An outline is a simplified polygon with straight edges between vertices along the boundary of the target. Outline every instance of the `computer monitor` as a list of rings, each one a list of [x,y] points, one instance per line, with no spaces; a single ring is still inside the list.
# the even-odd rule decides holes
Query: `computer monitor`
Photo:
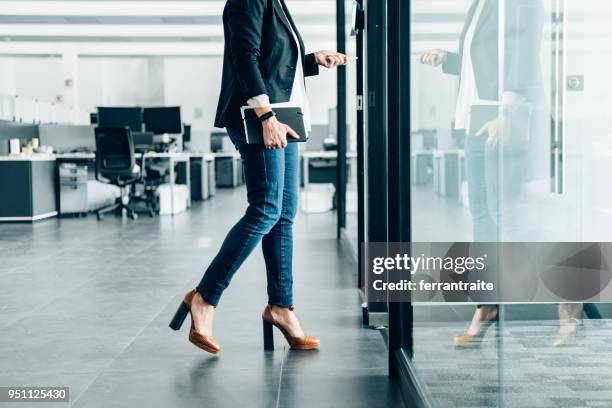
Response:
[[[138,152],[155,151],[156,145],[154,138],[154,134],[149,132],[132,132],[132,137],[135,150]]]
[[[191,140],[191,125],[185,124],[184,123],[183,138],[183,143],[189,143]]]
[[[212,152],[214,153],[223,151],[223,139],[229,136],[227,134],[226,132],[211,132],[211,137],[210,139],[211,145],[210,147]]]
[[[144,108],[144,118],[145,128],[147,132],[152,132],[156,134],[181,134],[183,130],[182,125],[180,107],[160,107]]]
[[[418,150],[432,150],[437,149],[438,145],[437,134],[437,129],[420,129],[412,131],[411,130],[412,144]]]
[[[118,128],[129,127],[132,132],[141,132],[143,120],[142,109],[141,107],[98,107],[98,126],[106,128]]]

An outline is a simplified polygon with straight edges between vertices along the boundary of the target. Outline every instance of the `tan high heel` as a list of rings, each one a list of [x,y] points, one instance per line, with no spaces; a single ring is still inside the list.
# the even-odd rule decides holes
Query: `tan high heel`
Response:
[[[488,319],[482,322],[479,331],[475,335],[470,334],[466,331],[457,335],[453,337],[454,346],[457,348],[475,348],[480,346],[485,335],[489,327],[494,323],[498,321],[498,311],[496,308],[495,317],[492,319]]]
[[[560,322],[559,332],[555,337],[553,341],[553,347],[558,347],[572,344],[577,337],[584,335],[584,326],[582,320],[583,304],[579,303],[563,303],[558,305],[559,322]]]
[[[212,336],[205,336],[196,331],[192,313],[191,315],[191,326],[188,339],[194,345],[212,354],[216,354],[222,349]],[[184,299],[178,309],[169,326],[174,330],[179,330],[181,327],[188,313],[190,313],[191,305],[193,298],[197,292],[193,289],[185,295]]]
[[[584,327],[582,322],[578,319],[573,318],[568,322],[564,323],[573,326],[569,329],[560,329],[558,333],[553,340],[553,347],[559,347],[563,346],[572,345],[576,339],[580,337],[584,337]]]
[[[293,337],[289,335],[288,331],[277,322],[276,321],[272,313],[270,305],[267,305],[262,315],[264,335],[264,349],[269,350],[274,350],[273,331],[272,326],[277,327],[282,333],[289,344],[291,349],[298,350],[305,350],[318,349],[320,346],[320,341],[318,338],[311,336]],[[289,310],[294,311],[293,306]]]

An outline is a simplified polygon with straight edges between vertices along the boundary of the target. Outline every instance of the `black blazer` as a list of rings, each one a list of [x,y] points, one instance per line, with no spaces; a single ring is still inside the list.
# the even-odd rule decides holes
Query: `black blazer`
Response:
[[[521,95],[530,103],[539,104],[543,102],[544,95],[543,80],[541,76],[540,49],[544,16],[543,4],[538,0],[514,0],[506,2],[504,13],[504,90]],[[498,52],[499,24],[499,0],[485,0],[485,4],[475,30],[473,41],[470,50],[478,94],[481,99],[500,101],[498,76],[499,58]],[[442,66],[444,73],[461,75],[462,58],[466,33],[474,17],[479,0],[474,0],[469,10],[460,38],[460,53],[448,53],[447,61]]]
[[[319,71],[314,54],[305,54],[303,41],[291,16],[283,0],[231,0],[227,0],[223,14],[224,36],[225,40],[222,82],[215,122],[216,127],[225,127],[242,128],[240,108],[246,105],[249,98],[266,93],[272,103],[289,102],[294,81],[298,52],[301,52],[304,76],[317,75]],[[299,38],[299,50],[295,43],[291,28]]]

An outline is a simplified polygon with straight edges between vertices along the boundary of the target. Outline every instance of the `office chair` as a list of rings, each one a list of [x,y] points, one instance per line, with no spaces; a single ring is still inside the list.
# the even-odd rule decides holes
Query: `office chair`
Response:
[[[130,195],[128,187],[138,182],[142,179],[142,166],[136,165],[134,146],[131,133],[129,128],[95,128],[96,154],[96,162],[95,166],[96,180],[118,186],[121,190],[121,194],[112,205],[97,210],[96,213],[98,220],[104,219],[104,214],[113,211],[122,211],[124,208],[132,219],[137,219],[137,215],[135,210],[130,204]]]

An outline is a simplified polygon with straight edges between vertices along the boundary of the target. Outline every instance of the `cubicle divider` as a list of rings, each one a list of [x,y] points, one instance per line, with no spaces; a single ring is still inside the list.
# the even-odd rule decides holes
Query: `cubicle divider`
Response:
[[[19,139],[22,145],[31,139],[39,137],[39,130],[37,125],[29,124],[24,124],[7,121],[0,121],[0,155],[5,155],[9,153],[9,140],[14,139]]]
[[[95,151],[95,140],[94,127],[87,125],[39,125],[39,141],[41,146],[52,146],[55,153],[68,153],[76,151],[92,152]]]

